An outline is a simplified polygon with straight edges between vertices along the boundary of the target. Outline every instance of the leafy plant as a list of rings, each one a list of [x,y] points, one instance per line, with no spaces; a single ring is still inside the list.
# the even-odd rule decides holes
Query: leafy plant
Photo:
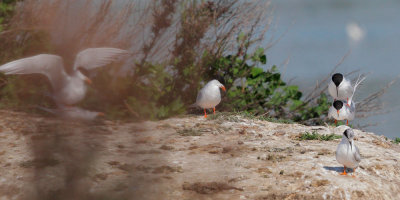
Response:
[[[341,136],[333,134],[323,134],[325,135],[320,134],[315,131],[311,132],[313,133],[306,132],[299,135],[298,139],[301,140],[319,140],[328,141],[338,139],[342,138],[341,137]]]
[[[213,60],[210,65],[214,67],[210,70],[210,77],[220,77],[224,82],[227,89],[226,97],[224,99],[223,109],[229,111],[236,110],[249,112],[255,115],[265,115],[270,118],[283,119],[290,119],[299,122],[303,122],[314,118],[319,119],[324,116],[329,108],[330,104],[326,95],[322,94],[318,100],[317,104],[306,103],[302,101],[302,94],[296,85],[288,85],[281,79],[281,75],[275,65],[271,66],[268,70],[264,70],[261,66],[266,66],[267,62],[267,58],[263,48],[259,48],[250,55],[242,55],[239,53],[236,55],[230,55]],[[320,120],[313,123],[318,124],[324,121]],[[239,35],[238,41],[242,40]]]
[[[400,143],[400,138],[396,137],[393,141],[393,143],[398,144]]]

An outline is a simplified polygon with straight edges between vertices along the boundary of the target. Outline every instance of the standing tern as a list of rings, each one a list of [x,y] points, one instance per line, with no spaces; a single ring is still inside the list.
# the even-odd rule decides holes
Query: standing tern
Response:
[[[214,79],[206,84],[198,93],[197,97],[196,102],[193,106],[197,106],[204,109],[204,117],[207,118],[206,108],[207,109],[213,108],[214,113],[215,115],[215,106],[216,106],[220,103],[221,99],[220,88],[224,91],[226,91],[225,87],[219,81]]]
[[[344,167],[343,173],[340,174],[343,175],[347,175],[346,170],[346,168],[353,168],[353,176],[354,178],[355,169],[358,167],[361,160],[361,156],[359,150],[355,144],[354,143],[354,133],[352,129],[349,128],[344,131],[341,141],[337,147],[336,154],[336,159],[339,163],[343,165]]]
[[[51,96],[57,104],[59,106],[70,106],[75,104],[82,100],[85,96],[87,89],[86,83],[91,84],[92,81],[81,72],[81,70],[89,70],[104,66],[113,62],[120,58],[120,56],[127,55],[130,53],[125,50],[114,48],[89,48],[82,51],[77,54],[71,75],[67,73],[64,68],[63,60],[60,56],[47,54],[42,54],[17,60],[5,64],[0,67],[0,72],[7,74],[43,74],[49,79],[53,89],[53,93]]]

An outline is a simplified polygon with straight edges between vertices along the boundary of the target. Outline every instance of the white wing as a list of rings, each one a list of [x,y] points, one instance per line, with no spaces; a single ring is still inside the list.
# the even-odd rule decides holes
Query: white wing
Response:
[[[77,54],[74,65],[74,70],[76,70],[80,67],[82,67],[88,70],[104,66],[113,62],[119,59],[121,57],[119,56],[127,55],[130,53],[129,52],[125,50],[114,48],[89,48],[87,49],[82,51]]]
[[[25,58],[13,61],[0,66],[0,72],[7,74],[32,74],[34,73],[43,74],[47,76],[55,90],[62,86],[62,85],[68,76],[65,71],[63,65],[63,59],[59,56],[47,54],[41,54],[34,56]]]
[[[356,81],[356,82],[353,88],[353,92],[349,99],[349,102],[348,102],[350,106],[351,106],[353,102],[352,98],[353,99],[355,93],[358,86],[364,81],[366,77],[365,76],[361,78],[361,74]]]

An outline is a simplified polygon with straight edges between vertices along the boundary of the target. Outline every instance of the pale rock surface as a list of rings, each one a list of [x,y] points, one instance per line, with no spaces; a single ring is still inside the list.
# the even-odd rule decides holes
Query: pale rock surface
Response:
[[[363,157],[355,177],[338,175],[343,168],[335,159],[335,151],[340,139],[329,141],[301,141],[297,139],[300,133],[316,131],[321,134],[335,133],[341,135],[346,127],[337,128],[320,126],[311,127],[295,124],[282,124],[219,114],[218,117],[188,116],[155,122],[134,123],[130,122],[106,121],[102,124],[69,122],[32,115],[0,110],[0,199],[400,199],[400,147],[388,141],[382,136],[356,130],[356,143]]]

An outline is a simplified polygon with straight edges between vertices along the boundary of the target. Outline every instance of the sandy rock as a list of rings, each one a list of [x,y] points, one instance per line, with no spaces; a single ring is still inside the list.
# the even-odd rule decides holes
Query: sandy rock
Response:
[[[347,126],[331,127],[318,126],[312,127],[296,124],[281,124],[243,118],[239,116],[228,116],[218,115],[207,120],[200,116],[189,116],[154,122],[126,123],[109,121],[99,124],[85,124],[74,122],[66,122],[29,114],[6,111],[0,111],[0,174],[0,199],[168,199],[400,199],[400,146],[393,144],[384,137],[362,131],[356,130],[356,144],[359,148],[363,159],[355,173],[355,177],[338,175],[344,169],[335,159],[335,151],[340,139],[326,141],[320,140],[299,140],[299,135],[304,133],[333,134],[341,135]]]

